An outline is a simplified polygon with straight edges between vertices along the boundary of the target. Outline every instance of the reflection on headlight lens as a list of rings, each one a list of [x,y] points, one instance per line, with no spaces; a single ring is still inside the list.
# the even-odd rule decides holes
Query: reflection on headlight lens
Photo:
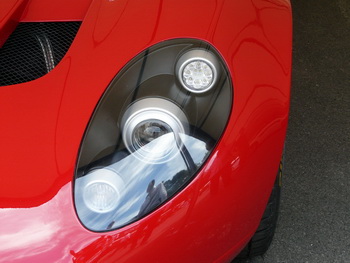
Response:
[[[97,106],[85,133],[80,150],[74,184],[74,198],[77,214],[83,225],[93,231],[107,231],[122,227],[135,221],[150,213],[170,199],[191,181],[205,162],[223,133],[232,107],[232,88],[227,69],[218,52],[206,42],[192,39],[180,39],[162,42],[139,54],[122,69],[111,83]]]

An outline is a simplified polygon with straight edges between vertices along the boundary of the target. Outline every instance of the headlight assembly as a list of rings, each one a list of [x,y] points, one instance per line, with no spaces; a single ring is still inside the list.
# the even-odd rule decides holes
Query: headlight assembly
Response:
[[[232,105],[232,88],[228,72],[222,59],[212,46],[202,41],[189,39],[181,39],[162,42],[144,51],[127,64],[111,83],[98,105],[91,119],[82,142],[75,175],[74,188],[74,197],[77,214],[83,225],[93,231],[104,231],[118,228],[135,221],[150,213],[177,193],[194,177],[210,154],[225,128]]]

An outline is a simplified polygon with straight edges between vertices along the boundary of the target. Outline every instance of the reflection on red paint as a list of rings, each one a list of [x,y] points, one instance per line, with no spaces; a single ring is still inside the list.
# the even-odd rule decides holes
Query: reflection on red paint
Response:
[[[0,262],[103,262],[217,262],[226,262],[238,253],[254,232],[260,220],[272,186],[283,148],[288,116],[291,59],[291,14],[289,1],[275,0],[230,1],[220,0],[203,0],[201,12],[197,12],[197,1],[173,1],[93,0],[89,9],[89,1],[81,0],[74,5],[75,18],[84,19],[76,38],[68,52],[57,67],[42,78],[26,83],[0,87]],[[72,181],[81,140],[96,105],[109,83],[124,65],[147,47],[165,40],[186,37],[202,39],[211,43],[218,50],[229,67],[234,87],[234,101],[229,124],[216,149],[196,178],[180,193],[156,211],[139,221],[124,228],[109,233],[93,233],[83,228],[76,216],[72,199]],[[33,7],[27,9],[26,22],[40,16],[36,5],[48,5],[46,0],[33,0]],[[63,15],[65,9],[61,6],[57,11],[57,15]],[[40,18],[50,20],[48,12]]]

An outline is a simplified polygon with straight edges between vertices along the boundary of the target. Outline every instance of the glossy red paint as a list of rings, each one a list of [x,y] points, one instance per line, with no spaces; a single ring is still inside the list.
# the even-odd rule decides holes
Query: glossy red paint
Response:
[[[69,0],[53,0],[49,1],[37,0],[1,0],[0,19],[0,48],[4,44],[8,37],[16,27],[19,22],[66,21],[82,21],[90,5],[92,0],[77,0],[73,1]]]
[[[198,11],[198,1],[93,0],[86,14],[80,14],[76,19],[85,17],[77,36],[67,54],[56,68],[48,74],[36,80],[22,84],[0,87],[0,207],[0,262],[126,262],[229,262],[248,241],[257,228],[273,184],[282,152],[286,132],[289,104],[291,60],[291,13],[289,0],[251,0],[247,1],[229,0],[200,0],[202,10]],[[218,146],[195,179],[180,193],[156,211],[139,221],[116,231],[105,233],[93,233],[85,229],[77,219],[72,199],[72,181],[79,148],[86,126],[96,105],[109,83],[126,63],[145,48],[164,40],[185,37],[202,39],[211,43],[221,54],[229,67],[234,87],[234,102],[229,124]],[[34,12],[29,3],[25,21],[40,16],[38,10]],[[32,0],[33,4],[47,6],[47,0]],[[48,13],[37,20],[51,20]],[[66,9],[62,6],[56,10],[62,14]],[[83,1],[72,6],[78,10]]]
[[[11,34],[16,27],[24,9],[27,3],[27,0],[4,0],[1,2],[0,17],[0,48],[1,48],[7,39],[10,34]]]
[[[52,0],[48,1],[38,0],[27,0],[28,2],[24,11],[20,19],[21,22],[25,22],[58,21],[82,21],[90,5],[92,0],[73,0],[75,1],[67,0]]]

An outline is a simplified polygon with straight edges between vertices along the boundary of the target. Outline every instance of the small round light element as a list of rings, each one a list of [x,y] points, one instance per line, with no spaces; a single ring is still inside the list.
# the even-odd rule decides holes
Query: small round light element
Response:
[[[122,179],[114,170],[102,168],[93,170],[83,177],[81,178],[82,190],[82,196],[86,207],[95,212],[100,213],[105,213],[109,212],[113,210],[118,206],[122,193],[124,189],[124,183]]]
[[[87,185],[85,189],[83,197],[86,205],[91,210],[99,213],[103,213],[108,212],[112,210],[116,207],[118,203],[119,195],[118,191],[110,184],[106,182],[94,182]]]
[[[195,49],[187,52],[181,56],[177,63],[176,68],[178,78],[183,87],[191,92],[196,93],[201,93],[205,92],[209,90],[214,86],[216,81],[218,78],[218,70],[219,66],[218,62],[216,58],[213,54],[206,50],[199,49]]]
[[[213,71],[210,65],[208,64],[204,61],[200,60],[196,60],[187,64],[184,68],[182,74],[182,79],[186,87],[192,90],[193,91],[201,91],[205,90],[212,84],[214,77]]]
[[[182,110],[176,105],[168,100],[157,98],[148,98],[137,101],[126,110],[122,119],[122,135],[124,143],[129,152],[139,159],[148,163],[160,163],[168,161],[178,153],[178,147],[176,137],[187,132],[187,128],[188,122],[186,117]]]

